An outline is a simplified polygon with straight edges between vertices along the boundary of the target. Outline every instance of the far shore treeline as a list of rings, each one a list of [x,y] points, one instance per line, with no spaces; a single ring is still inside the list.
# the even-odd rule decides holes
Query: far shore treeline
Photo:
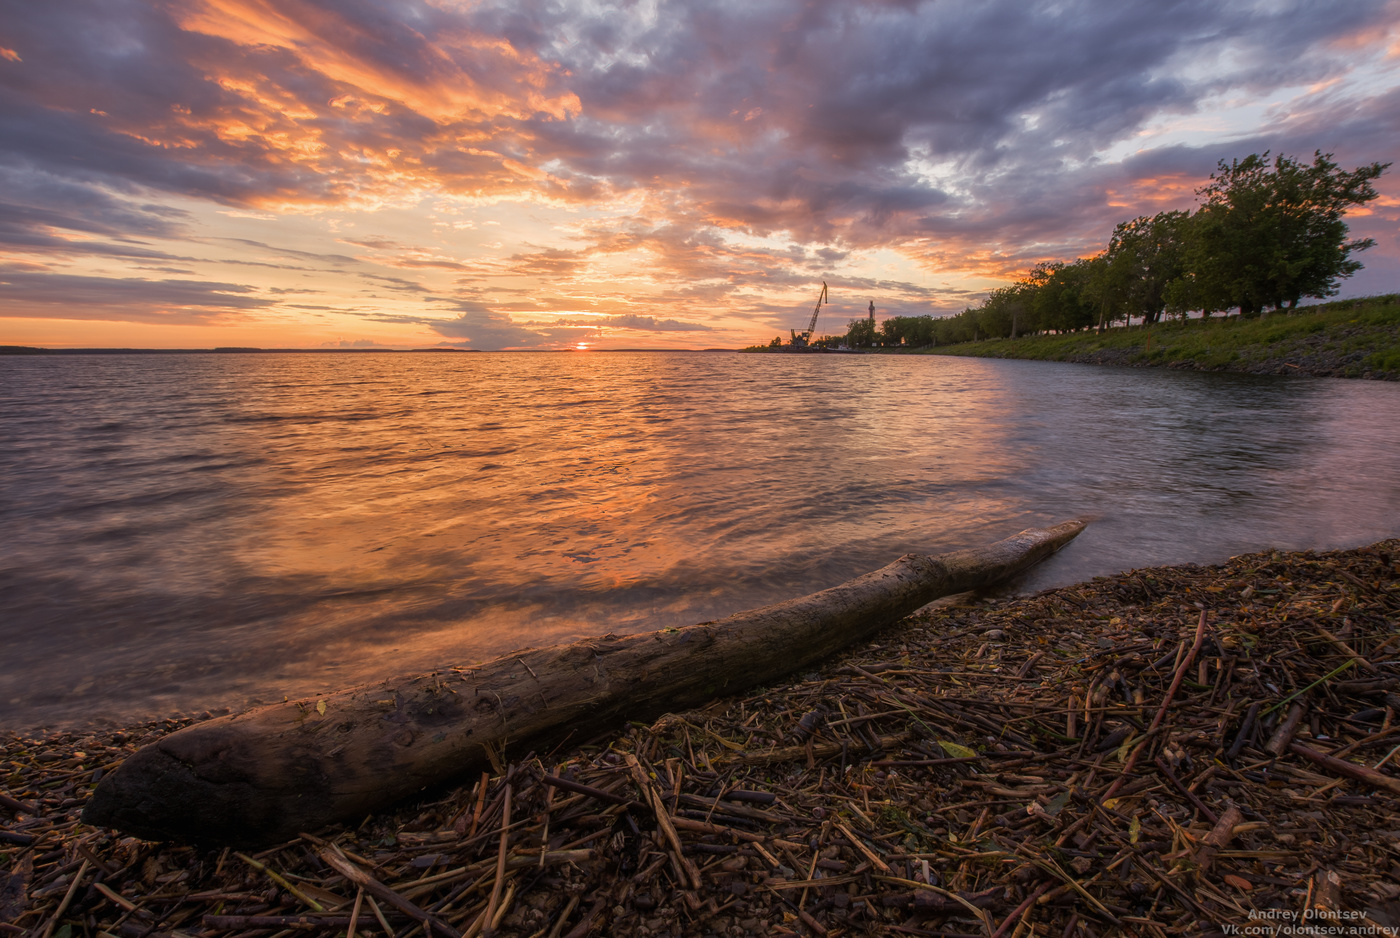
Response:
[[[1371,239],[1349,240],[1344,212],[1378,197],[1373,183],[1391,164],[1374,163],[1346,172],[1319,150],[1309,164],[1282,155],[1270,160],[1268,151],[1228,163],[1223,162],[1198,193],[1202,200],[1195,211],[1170,211],[1117,224],[1103,252],[1068,263],[1049,261],[1037,264],[1023,279],[992,292],[980,306],[949,317],[895,316],[877,325],[869,319],[851,320],[846,335],[821,337],[811,343],[819,347],[928,346],[1047,333],[1066,333],[1136,322],[1149,326],[1165,317],[1206,317],[1235,310],[1244,318],[1255,318],[1270,309],[1294,308],[1301,298],[1335,296],[1339,282],[1363,266],[1352,255],[1374,245]],[[779,337],[769,347],[782,347]]]

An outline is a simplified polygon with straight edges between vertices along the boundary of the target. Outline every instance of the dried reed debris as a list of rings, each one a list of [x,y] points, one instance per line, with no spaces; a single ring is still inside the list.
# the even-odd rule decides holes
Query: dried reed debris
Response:
[[[968,600],[915,615],[869,646],[778,688],[662,719],[571,750],[527,756],[460,787],[353,827],[314,832],[254,855],[138,841],[80,825],[76,815],[96,780],[133,748],[182,724],[172,720],[121,733],[6,739],[0,803],[0,934],[157,936],[426,935],[957,935],[1214,935],[1309,924],[1369,934],[1394,933],[1400,925],[1400,779],[1389,766],[1400,749],[1400,541],[1348,552],[1246,555],[1222,566],[1145,569],[1021,600]]]

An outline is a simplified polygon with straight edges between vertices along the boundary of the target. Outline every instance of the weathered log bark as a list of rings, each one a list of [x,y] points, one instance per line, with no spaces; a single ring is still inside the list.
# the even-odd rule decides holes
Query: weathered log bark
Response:
[[[649,719],[780,678],[883,628],[938,597],[998,583],[1048,556],[1080,533],[1084,523],[1068,522],[1049,529],[1032,529],[985,547],[932,557],[910,554],[874,572],[809,596],[685,628],[599,638],[513,653],[471,668],[453,668],[259,709],[194,725],[143,748],[102,780],[82,816],[87,823],[113,827],[148,838],[241,844],[268,844],[339,820],[355,818],[489,764],[488,750],[539,748],[571,738],[581,739],[630,719]]]

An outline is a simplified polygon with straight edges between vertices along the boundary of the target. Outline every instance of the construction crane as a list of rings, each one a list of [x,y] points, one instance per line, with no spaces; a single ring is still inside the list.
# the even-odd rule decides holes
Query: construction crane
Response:
[[[807,347],[814,332],[817,321],[823,301],[829,303],[827,283],[823,280],[823,285],[808,327],[803,333],[798,334],[795,330],[791,330],[791,343],[793,347],[798,348]]]

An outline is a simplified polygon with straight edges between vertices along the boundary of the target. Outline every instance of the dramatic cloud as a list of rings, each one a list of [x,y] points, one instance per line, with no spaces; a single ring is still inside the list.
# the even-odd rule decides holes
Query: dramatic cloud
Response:
[[[456,318],[445,321],[432,321],[429,328],[458,345],[482,349],[494,349],[531,347],[549,344],[552,339],[550,335],[520,325],[506,315],[472,301],[461,301],[456,304],[460,312]]]
[[[642,331],[710,331],[710,326],[670,319],[657,319],[651,316],[619,315],[604,318],[598,325],[612,328]]]
[[[695,332],[712,331],[712,327],[698,323],[630,314],[603,316],[586,319],[561,318],[550,322],[525,322],[529,326],[575,327],[605,331],[609,329],[615,329],[645,332]]]
[[[605,329],[756,338],[793,319],[823,278],[844,298],[876,292],[883,312],[949,311],[1036,261],[1096,251],[1117,220],[1190,204],[1217,161],[1268,148],[1307,157],[1318,148],[1351,165],[1389,158],[1400,146],[1400,8],[1388,0],[1140,0],[1115,4],[1075,0],[658,0],[642,3],[518,0],[62,0],[0,12],[0,258],[41,263],[30,275],[61,297],[75,276],[129,282],[141,262],[188,270],[211,302],[252,296],[221,287],[226,263],[266,271],[256,296],[321,295],[277,310],[349,309],[380,296],[379,321],[412,344],[435,335],[485,348],[573,342],[585,321]],[[1383,244],[1366,258],[1382,280],[1397,272],[1393,184],[1384,180],[1387,199],[1356,223]],[[109,305],[130,311],[142,290],[130,289]],[[151,287],[152,316],[168,302]],[[199,309],[256,309],[229,301]]]
[[[269,300],[252,295],[254,288],[236,284],[169,279],[111,278],[0,268],[0,316],[14,318],[27,317],[167,323],[205,322],[272,305]]]

